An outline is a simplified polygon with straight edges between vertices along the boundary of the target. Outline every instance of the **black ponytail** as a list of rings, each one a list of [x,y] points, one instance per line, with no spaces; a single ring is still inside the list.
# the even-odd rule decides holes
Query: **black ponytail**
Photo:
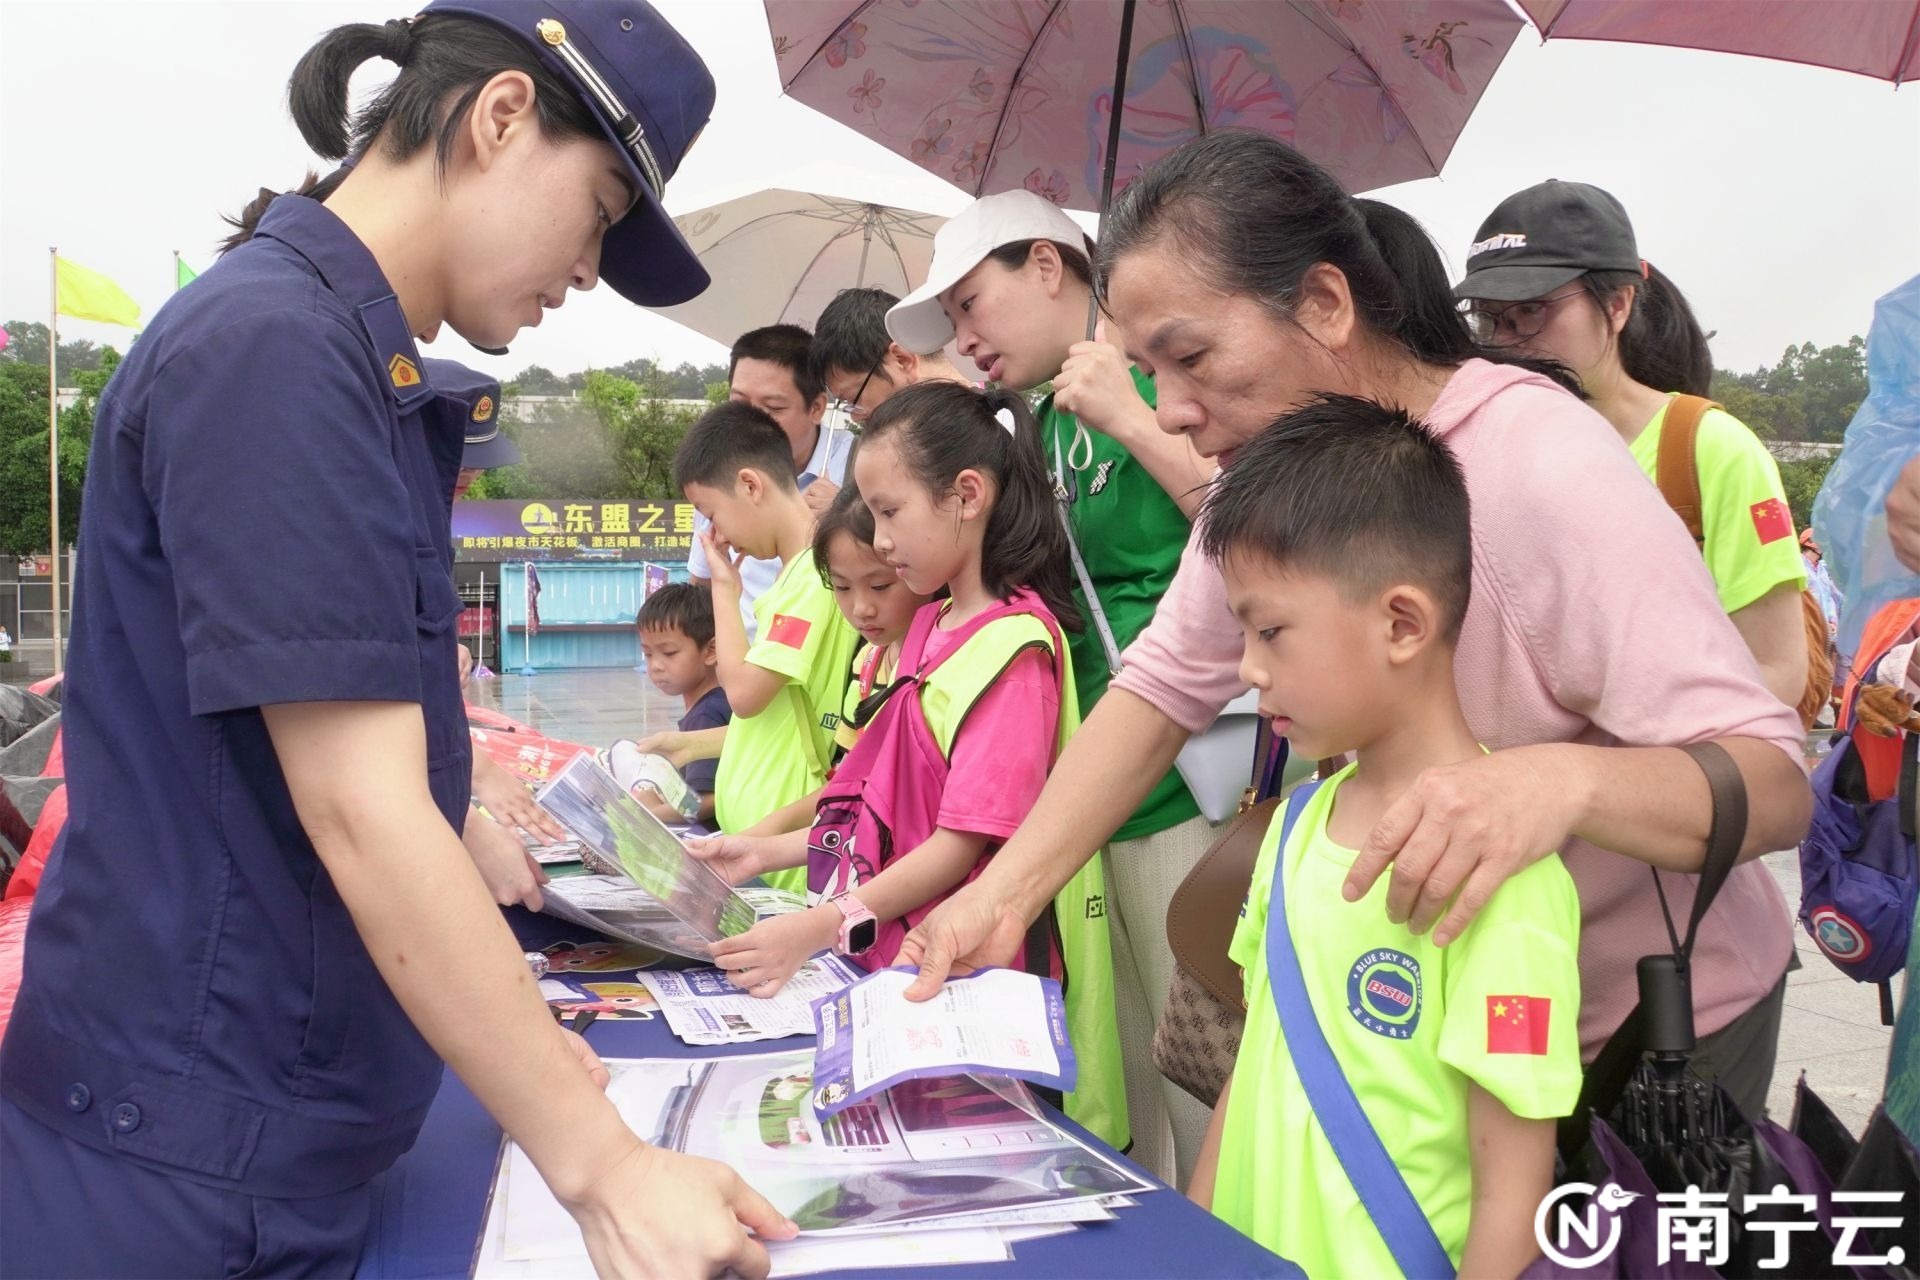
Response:
[[[1325,169],[1278,139],[1242,130],[1224,130],[1188,142],[1160,160],[1129,184],[1103,219],[1096,263],[1096,287],[1104,299],[1117,260],[1166,236],[1217,291],[1252,296],[1289,321],[1300,282],[1313,265],[1328,263],[1344,274],[1359,317],[1368,330],[1424,363],[1452,367],[1470,358],[1523,366],[1577,392],[1578,380],[1564,366],[1477,343],[1454,298],[1444,264],[1426,230],[1406,212],[1378,201],[1351,198]]]
[[[1620,271],[1587,273],[1580,281],[1604,316],[1609,301],[1622,289],[1631,286],[1636,290],[1629,317],[1618,339],[1619,359],[1628,377],[1654,390],[1708,397],[1714,365],[1708,341],[1683,294],[1663,272],[1648,264],[1644,278],[1640,273]]]
[[[379,145],[386,159],[405,161],[433,142],[437,171],[444,174],[475,99],[494,76],[507,71],[525,72],[535,84],[537,113],[544,134],[553,141],[604,136],[590,110],[566,83],[545,68],[531,47],[492,24],[455,14],[430,14],[378,24],[347,24],[331,30],[300,59],[289,81],[288,102],[295,125],[314,152],[328,160],[345,161]],[[362,64],[377,57],[398,65],[401,72],[358,113],[352,113],[349,96],[351,76]],[[237,230],[221,246],[224,253],[251,238],[262,214],[276,194],[266,189],[238,215],[225,219]],[[343,166],[322,179],[310,176],[298,192],[322,201],[343,181],[350,166]]]
[[[1004,602],[1022,585],[1034,591],[1065,629],[1078,632],[1082,623],[1072,595],[1068,544],[1054,504],[1053,490],[1034,417],[1023,396],[1000,387],[981,392],[961,384],[940,380],[921,383],[890,396],[868,419],[861,436],[861,448],[889,438],[909,473],[932,494],[946,496],[961,471],[971,468],[991,476],[997,492],[984,531],[981,573],[986,591]],[[1015,427],[1010,433],[997,416],[1009,413]]]

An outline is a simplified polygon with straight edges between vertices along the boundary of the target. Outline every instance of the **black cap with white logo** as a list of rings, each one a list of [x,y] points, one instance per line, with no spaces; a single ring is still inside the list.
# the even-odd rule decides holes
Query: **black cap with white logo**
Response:
[[[1519,301],[1543,297],[1592,270],[1641,272],[1642,266],[1630,220],[1622,204],[1608,192],[1587,184],[1550,180],[1524,190],[1504,200],[1482,224],[1467,257],[1467,275],[1453,291],[1458,298],[1500,301]]]

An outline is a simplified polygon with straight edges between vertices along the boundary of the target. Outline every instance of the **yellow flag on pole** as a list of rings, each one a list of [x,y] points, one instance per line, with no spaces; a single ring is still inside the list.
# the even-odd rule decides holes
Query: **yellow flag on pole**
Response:
[[[59,314],[133,327],[139,319],[140,307],[128,294],[106,276],[65,259],[56,257],[57,307]]]

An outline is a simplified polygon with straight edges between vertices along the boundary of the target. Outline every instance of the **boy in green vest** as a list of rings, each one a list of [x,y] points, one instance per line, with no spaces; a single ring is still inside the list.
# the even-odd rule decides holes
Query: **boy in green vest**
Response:
[[[1245,631],[1242,676],[1260,692],[1260,708],[1295,751],[1316,758],[1353,753],[1356,762],[1319,786],[1291,823],[1272,821],[1229,952],[1245,971],[1247,1022],[1232,1078],[1217,1107],[1189,1193],[1223,1219],[1318,1277],[1393,1275],[1400,1270],[1369,1210],[1379,1180],[1357,1190],[1323,1128],[1323,1113],[1289,1046],[1311,1038],[1291,1022],[1283,1031],[1274,998],[1293,957],[1335,1064],[1449,1260],[1465,1275],[1517,1275],[1536,1254],[1533,1215],[1553,1182],[1555,1118],[1570,1112],[1580,1091],[1577,891],[1552,852],[1497,885],[1466,884],[1463,893],[1491,893],[1484,910],[1444,948],[1388,918],[1389,876],[1353,902],[1343,889],[1359,846],[1416,778],[1483,753],[1454,692],[1453,659],[1468,601],[1473,557],[1466,484],[1448,448],[1401,412],[1356,398],[1328,395],[1281,420],[1243,449],[1217,482],[1203,513],[1203,550],[1221,563],[1229,603]],[[1279,877],[1290,941],[1268,930]]]
[[[718,678],[733,711],[714,786],[717,819],[723,832],[738,833],[823,786],[856,635],[839,610],[811,556],[812,514],[796,486],[787,437],[768,415],[743,403],[727,403],[709,410],[689,429],[674,459],[674,483],[713,526],[703,534],[712,581]],[[740,609],[741,581],[733,554],[782,561],[779,577],[753,604],[757,638],[749,645]],[[805,892],[805,868],[768,874],[770,885]]]

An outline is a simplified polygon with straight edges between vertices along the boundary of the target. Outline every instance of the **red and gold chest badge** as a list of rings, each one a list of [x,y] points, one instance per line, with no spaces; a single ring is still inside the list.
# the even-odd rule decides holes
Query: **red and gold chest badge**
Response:
[[[387,367],[392,384],[395,388],[404,389],[419,385],[422,379],[418,368],[413,361],[401,354],[395,354],[390,360]]]

